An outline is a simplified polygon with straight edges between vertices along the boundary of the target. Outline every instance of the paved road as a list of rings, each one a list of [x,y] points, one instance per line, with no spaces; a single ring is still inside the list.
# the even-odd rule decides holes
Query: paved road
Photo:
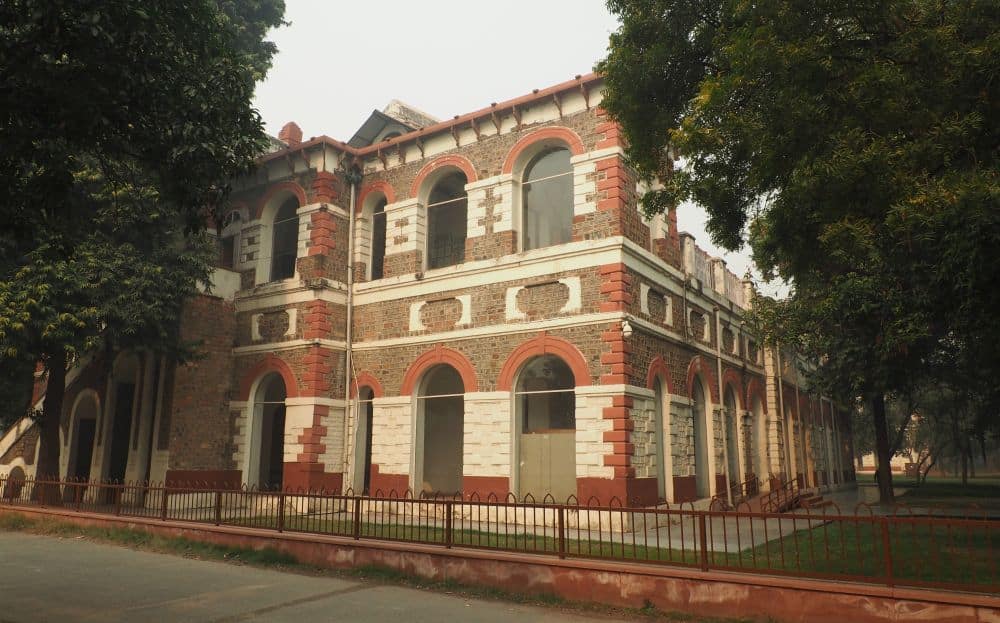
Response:
[[[327,577],[316,577],[138,551],[76,539],[61,539],[0,531],[0,623],[86,622],[227,623],[262,621],[303,623],[348,621],[361,623],[391,621],[395,623],[532,622],[574,623],[623,621],[627,619],[593,618],[561,613],[551,609],[460,597],[415,589]]]

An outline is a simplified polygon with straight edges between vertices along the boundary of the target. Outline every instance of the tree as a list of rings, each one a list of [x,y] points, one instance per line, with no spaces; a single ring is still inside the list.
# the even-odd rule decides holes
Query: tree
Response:
[[[249,168],[266,143],[260,119],[250,104],[255,82],[268,69],[275,47],[261,38],[268,28],[282,24],[283,0],[214,3],[210,0],[83,2],[75,0],[13,0],[0,5],[0,194],[0,356],[5,362],[43,361],[49,386],[40,419],[41,441],[37,466],[39,476],[58,474],[60,413],[67,365],[89,350],[137,347],[168,351],[176,348],[177,326],[183,301],[208,279],[212,251],[203,230],[209,217],[226,199],[225,181]]]
[[[645,177],[660,176],[665,184],[642,199],[646,212],[659,212],[689,199],[705,207],[709,216],[707,228],[717,243],[732,250],[749,241],[754,260],[766,278],[779,277],[792,284],[789,297],[779,301],[760,299],[755,305],[766,334],[820,361],[814,381],[822,390],[847,399],[862,397],[871,407],[879,465],[881,501],[892,501],[885,397],[912,394],[916,386],[956,370],[969,384],[997,378],[1000,326],[992,318],[1000,301],[1000,290],[988,283],[1000,270],[1000,211],[998,207],[998,85],[1000,5],[988,0],[953,2],[922,0],[832,0],[817,3],[686,0],[608,0],[622,22],[599,69],[607,78],[604,106],[622,126],[630,161]],[[684,155],[687,166],[671,174],[665,157],[668,147]]]

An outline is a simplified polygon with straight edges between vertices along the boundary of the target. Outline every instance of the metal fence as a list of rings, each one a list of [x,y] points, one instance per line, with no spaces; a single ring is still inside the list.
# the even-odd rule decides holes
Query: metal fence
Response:
[[[559,504],[549,496],[542,500],[467,496],[414,498],[408,493],[332,494],[321,491],[271,491],[193,483],[183,486],[142,483],[85,482],[0,478],[0,507],[57,506],[63,510],[112,515],[346,537],[358,540],[389,540],[452,547],[478,548],[534,554],[681,566],[699,569],[843,580],[877,584],[1000,593],[996,556],[1000,542],[1000,523],[975,508],[952,516],[923,516],[901,505],[891,514],[878,514],[878,507],[860,505],[847,515],[835,507],[789,513],[748,512],[746,505],[729,512],[696,510],[689,504],[673,507],[631,507],[614,500],[604,505],[593,499],[582,504],[574,498]]]

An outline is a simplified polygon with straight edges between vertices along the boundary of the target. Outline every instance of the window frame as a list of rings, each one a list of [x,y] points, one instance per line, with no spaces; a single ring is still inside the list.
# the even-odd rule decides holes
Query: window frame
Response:
[[[575,214],[575,199],[573,189],[573,182],[574,170],[572,162],[573,153],[569,146],[561,141],[541,141],[536,148],[531,150],[523,159],[524,163],[516,180],[518,186],[517,193],[519,204],[517,208],[519,221],[518,242],[519,250],[523,252],[552,247],[572,242],[572,232],[573,218]],[[528,235],[529,211],[530,203],[527,196],[528,191],[532,185],[557,179],[569,176],[569,183],[568,205],[563,207],[568,210],[569,218],[567,223],[569,235],[565,241],[553,242],[528,246]],[[549,175],[531,180],[527,179],[531,171],[541,160],[550,155],[562,151],[566,153],[568,166],[567,170],[553,175]]]
[[[426,222],[426,232],[424,246],[424,258],[423,263],[425,270],[437,270],[459,265],[465,263],[465,245],[468,238],[468,192],[465,188],[469,183],[467,174],[460,169],[449,167],[427,185],[426,198],[424,202],[424,207]],[[432,264],[432,243],[435,220],[435,211],[442,210],[443,206],[451,206],[459,202],[464,202],[464,212],[465,216],[462,228],[464,235],[461,246],[460,253],[453,252],[452,257],[458,258],[455,262],[436,265]],[[438,187],[453,178],[463,180],[461,187],[461,195],[431,203],[431,198]]]

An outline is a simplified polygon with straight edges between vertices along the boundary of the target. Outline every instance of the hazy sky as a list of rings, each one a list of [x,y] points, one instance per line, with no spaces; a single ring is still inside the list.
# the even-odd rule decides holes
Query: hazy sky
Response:
[[[591,72],[595,63],[605,55],[609,33],[617,29],[617,21],[607,10],[603,0],[506,0],[502,3],[473,0],[391,0],[351,2],[324,0],[287,0],[286,19],[291,25],[275,30],[271,36],[279,51],[266,81],[258,86],[256,101],[269,133],[276,135],[286,121],[297,121],[306,138],[325,134],[346,142],[374,109],[381,109],[394,97],[443,120],[542,88]],[[714,254],[722,255],[704,232],[705,213],[695,206],[683,205],[678,210],[679,228],[693,234],[701,247]],[[723,255],[733,271],[742,276],[749,262],[745,253]]]

